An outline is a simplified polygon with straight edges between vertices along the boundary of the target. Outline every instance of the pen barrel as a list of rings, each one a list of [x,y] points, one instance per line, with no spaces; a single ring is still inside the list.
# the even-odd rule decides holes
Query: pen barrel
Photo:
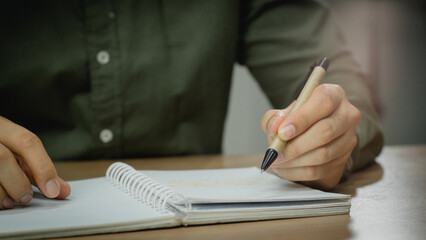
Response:
[[[295,111],[306,102],[311,95],[313,91],[320,83],[324,77],[326,73],[325,69],[319,66],[318,66],[313,69],[313,70],[306,83],[296,101],[294,105],[289,114],[289,115]],[[279,153],[281,153],[285,146],[287,142],[282,140],[277,134],[270,145],[270,149],[271,148],[275,150]]]
[[[275,150],[279,153],[281,153],[284,148],[286,144],[286,141],[284,141],[277,135],[273,140],[271,144],[270,143],[270,148],[274,149]]]
[[[302,105],[306,102],[311,95],[314,89],[319,85],[321,81],[324,77],[327,71],[323,68],[318,66],[313,69],[313,70],[306,83],[296,101],[294,105],[289,114],[293,113],[295,111]]]

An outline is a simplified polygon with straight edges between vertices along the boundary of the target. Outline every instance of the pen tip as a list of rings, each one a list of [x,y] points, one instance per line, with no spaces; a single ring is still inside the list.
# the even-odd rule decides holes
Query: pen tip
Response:
[[[263,171],[267,170],[270,165],[274,162],[278,155],[278,153],[275,149],[271,148],[269,148],[266,152],[261,166],[261,170]]]

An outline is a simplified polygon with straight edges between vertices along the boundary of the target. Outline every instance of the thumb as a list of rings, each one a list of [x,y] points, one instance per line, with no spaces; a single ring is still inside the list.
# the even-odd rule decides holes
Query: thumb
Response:
[[[19,156],[15,154],[14,156],[18,163],[21,168],[28,178],[32,185],[37,186],[48,198],[65,199],[70,194],[71,190],[70,185],[57,175],[53,177],[54,178],[45,184],[45,188],[39,187],[36,181],[32,172],[28,166],[23,159]],[[39,184],[42,185],[44,184]]]

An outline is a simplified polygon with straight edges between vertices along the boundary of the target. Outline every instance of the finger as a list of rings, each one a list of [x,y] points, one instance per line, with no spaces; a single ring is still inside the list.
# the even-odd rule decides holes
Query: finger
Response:
[[[55,198],[58,199],[65,199],[69,196],[71,192],[71,188],[69,184],[63,180],[64,179],[58,178],[61,191],[60,194]]]
[[[292,168],[280,168],[273,166],[271,167],[274,172],[278,175],[286,179],[293,181],[316,181],[325,178],[333,177],[337,178],[341,177],[343,170],[345,164],[350,153],[343,156],[333,160],[320,165],[311,166],[307,166]]]
[[[275,136],[277,132],[280,125],[288,115],[289,111],[289,107],[285,109],[279,110],[270,110],[266,112],[261,121],[261,126],[263,131],[267,134],[273,136]]]
[[[7,195],[11,197],[14,201],[18,203],[25,204],[31,201],[33,193],[33,191],[30,183],[26,176],[17,163],[12,153],[2,144],[0,144],[0,182]]]
[[[348,131],[340,137],[325,145],[315,149],[294,159],[287,161],[282,162],[278,165],[274,165],[274,167],[281,168],[292,168],[308,166],[315,166],[319,165],[324,164],[330,161],[341,157],[349,152],[351,153],[357,142],[357,138],[354,131]]]
[[[14,156],[18,163],[18,164],[24,172],[32,184],[36,186],[37,185],[35,181],[32,173],[28,166],[22,158],[15,154]],[[63,180],[59,177],[58,177],[60,188],[60,194],[55,198],[58,199],[64,199],[68,196],[70,195],[71,190],[70,185]]]
[[[59,178],[57,175],[56,170],[50,158],[44,148],[40,140],[36,135],[24,128],[0,116],[0,142],[13,152],[22,158],[28,166],[33,174],[36,184],[46,197],[53,198],[59,196],[60,192]]]
[[[289,115],[281,125],[278,131],[280,138],[287,141],[302,133],[315,123],[320,120],[328,116],[334,112],[338,107],[342,101],[345,97],[345,93],[341,87],[337,85],[327,84],[323,84],[315,88],[310,98],[298,109]]]
[[[339,183],[344,171],[345,164],[349,158],[350,156],[350,152],[336,160],[339,164],[332,169],[332,171],[328,171],[325,176],[317,180],[311,181],[302,181],[303,184],[312,188],[322,189],[325,190],[329,190],[336,186]]]
[[[283,117],[283,119],[287,116],[290,111],[290,110],[294,104],[294,102],[291,103],[291,104],[284,109],[281,110],[277,109],[267,111],[262,118],[261,123],[261,127],[264,132],[267,133],[271,132],[271,126],[275,125],[273,120]]]
[[[272,123],[275,119],[283,115],[283,114],[282,110],[274,109],[272,110],[270,110],[265,113],[261,120],[261,126],[262,130],[266,133],[269,133],[269,130]]]
[[[0,209],[8,209],[13,208],[14,204],[14,203],[13,199],[10,198],[2,186],[0,184]]]
[[[284,120],[287,114],[288,113],[284,111],[286,110],[271,110],[266,113],[261,122],[262,128],[267,135],[267,138],[268,144],[271,144],[277,132],[280,125]]]
[[[280,125],[288,115],[290,110],[294,104],[294,102],[291,104],[286,108],[282,110],[271,110],[266,113],[263,117],[261,121],[261,126],[263,130],[267,135],[268,144],[271,144],[277,133],[278,129]]]
[[[342,107],[337,110],[330,116],[317,122],[307,130],[297,137],[288,142],[286,146],[283,150],[284,156],[285,161],[291,160],[322,146],[326,145],[331,142],[335,139],[341,136],[346,132],[352,127],[353,131],[349,131],[354,134],[355,126],[353,123],[347,120],[347,114],[345,108]]]
[[[32,173],[30,169],[23,159],[19,156],[15,154],[14,155],[14,156],[18,164],[23,171],[26,175],[32,185],[37,186],[37,184]]]

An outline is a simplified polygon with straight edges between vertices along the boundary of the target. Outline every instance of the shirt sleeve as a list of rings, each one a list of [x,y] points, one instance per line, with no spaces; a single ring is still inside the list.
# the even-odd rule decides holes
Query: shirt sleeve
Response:
[[[352,152],[350,166],[346,166],[345,173],[347,175],[372,163],[381,150],[384,141],[380,122],[373,103],[370,79],[364,75],[345,44],[344,39],[339,29],[336,21],[330,9],[324,4],[319,2],[299,0],[301,1],[248,1],[244,4],[241,16],[241,34],[239,56],[238,62],[247,66],[275,108],[283,108],[291,102],[295,91],[303,80],[312,63],[326,56],[330,61],[330,65],[323,83],[333,83],[338,84],[345,90],[348,100],[361,111],[362,117],[357,127],[358,144]]]

